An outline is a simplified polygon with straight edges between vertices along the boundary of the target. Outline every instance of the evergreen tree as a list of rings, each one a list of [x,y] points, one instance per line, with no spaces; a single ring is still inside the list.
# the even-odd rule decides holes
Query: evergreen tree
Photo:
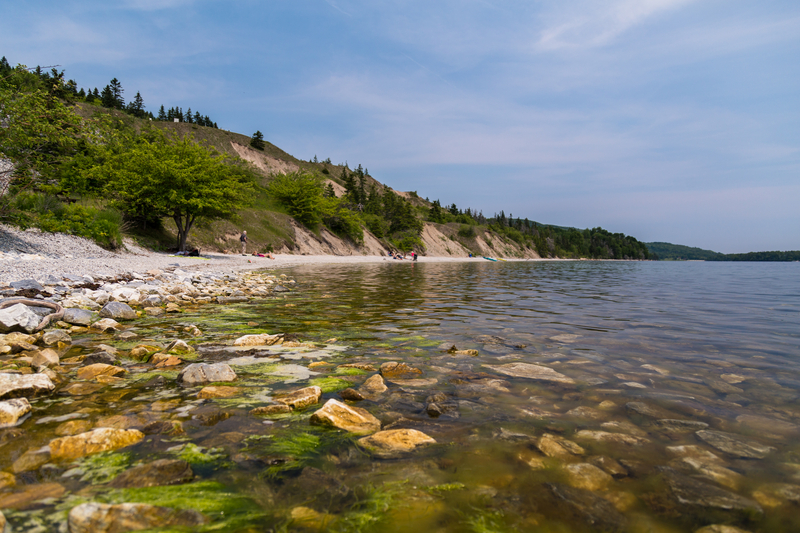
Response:
[[[194,118],[194,122],[197,124],[204,125],[202,122],[202,116],[198,113],[200,112],[195,112]]]
[[[265,146],[264,138],[262,133],[258,129],[252,136],[250,142],[250,146],[258,150],[264,150]]]
[[[167,115],[165,111],[165,109],[163,105],[161,105],[159,110],[157,119],[161,121],[166,121],[167,119]]]
[[[93,97],[93,99],[97,100],[101,99],[101,97],[97,87],[95,87],[92,93]]]
[[[144,108],[143,99],[138,91],[137,92],[132,102],[130,102],[128,108],[129,112],[135,116],[140,118],[144,116]]]
[[[114,107],[118,109],[124,109],[125,102],[123,96],[124,90],[121,85],[121,84],[117,78],[113,78],[110,82],[109,85],[114,101],[114,106],[105,106],[108,107]]]
[[[185,118],[185,122],[190,123],[194,122],[193,121],[193,117],[192,113],[191,108],[188,108],[186,112]]]
[[[110,86],[106,85],[102,91],[100,98],[102,106],[110,109],[116,107],[116,101],[114,97],[113,92]]]
[[[4,77],[10,73],[12,69],[12,68],[7,60],[5,56],[3,56],[0,60],[0,76]]]

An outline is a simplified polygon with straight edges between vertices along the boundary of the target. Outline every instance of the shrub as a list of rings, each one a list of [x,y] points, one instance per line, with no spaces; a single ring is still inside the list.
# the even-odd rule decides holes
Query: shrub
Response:
[[[463,237],[461,238],[471,239],[476,237],[476,232],[473,226],[467,225],[462,225],[458,231],[458,236]]]
[[[311,229],[317,229],[322,219],[323,188],[321,179],[316,175],[300,172],[294,172],[287,174],[279,174],[273,175],[272,180],[267,187],[268,192],[286,208],[289,214],[301,223]]]

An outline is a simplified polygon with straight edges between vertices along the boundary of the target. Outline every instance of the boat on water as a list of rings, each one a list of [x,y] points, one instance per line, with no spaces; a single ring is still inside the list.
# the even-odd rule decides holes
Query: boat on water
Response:
[[[497,259],[489,257],[483,256],[484,259],[495,262],[497,261]]]

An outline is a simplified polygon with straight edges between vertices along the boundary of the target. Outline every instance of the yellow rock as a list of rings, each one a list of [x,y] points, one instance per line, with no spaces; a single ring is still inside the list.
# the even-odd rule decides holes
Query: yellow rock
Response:
[[[49,445],[52,460],[70,460],[101,452],[114,450],[135,444],[144,439],[144,434],[137,430],[130,430],[107,428],[100,428],[73,436],[60,437],[51,441]]]
[[[95,363],[78,369],[77,376],[79,379],[88,380],[96,378],[99,376],[115,376],[126,373],[128,371],[123,368],[103,363]]]
[[[367,437],[362,438],[358,440],[359,445],[369,450],[373,453],[379,456],[391,456],[411,451],[417,447],[436,443],[436,440],[417,430],[411,429],[398,429],[392,430],[381,431]]]

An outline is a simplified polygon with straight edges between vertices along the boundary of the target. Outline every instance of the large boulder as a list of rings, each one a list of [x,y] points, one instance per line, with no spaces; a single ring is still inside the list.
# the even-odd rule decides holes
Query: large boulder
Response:
[[[130,306],[125,303],[116,301],[118,302],[110,302],[104,305],[102,309],[99,312],[100,317],[104,318],[108,318],[116,320],[130,320],[136,318],[136,313]]]
[[[111,451],[138,443],[144,438],[144,434],[137,430],[130,430],[107,428],[100,428],[87,432],[72,436],[61,437],[50,441],[49,445],[52,460],[72,460],[100,452]]]
[[[0,399],[8,398],[29,397],[45,394],[52,392],[55,386],[49,377],[43,374],[20,374],[0,373]]]
[[[121,533],[129,531],[170,527],[194,527],[203,525],[209,522],[208,518],[198,511],[187,509],[177,509],[138,503],[126,503],[115,505],[95,503],[84,503],[73,508],[68,514],[68,527],[70,533]]]
[[[194,363],[183,369],[177,378],[178,382],[185,385],[190,386],[213,382],[226,382],[235,381],[237,378],[236,374],[228,364],[222,363],[209,364],[203,363]]]
[[[34,279],[26,279],[12,282],[8,285],[17,290],[31,290],[42,291],[46,288]]]
[[[381,429],[380,421],[367,411],[361,408],[349,406],[334,399],[329,399],[321,409],[312,414],[310,421],[313,424],[336,427],[357,434],[366,434],[373,433]]]
[[[0,401],[0,428],[3,428],[15,426],[19,424],[21,419],[32,409],[27,399],[23,398],[11,399],[13,400]]]
[[[369,436],[359,439],[358,444],[372,453],[380,457],[393,457],[411,451],[420,446],[436,443],[435,439],[417,430],[411,429],[398,429],[392,430],[381,431]]]
[[[26,305],[20,303],[0,310],[0,332],[23,331],[27,333],[33,333],[41,321],[41,317],[38,315]]]

